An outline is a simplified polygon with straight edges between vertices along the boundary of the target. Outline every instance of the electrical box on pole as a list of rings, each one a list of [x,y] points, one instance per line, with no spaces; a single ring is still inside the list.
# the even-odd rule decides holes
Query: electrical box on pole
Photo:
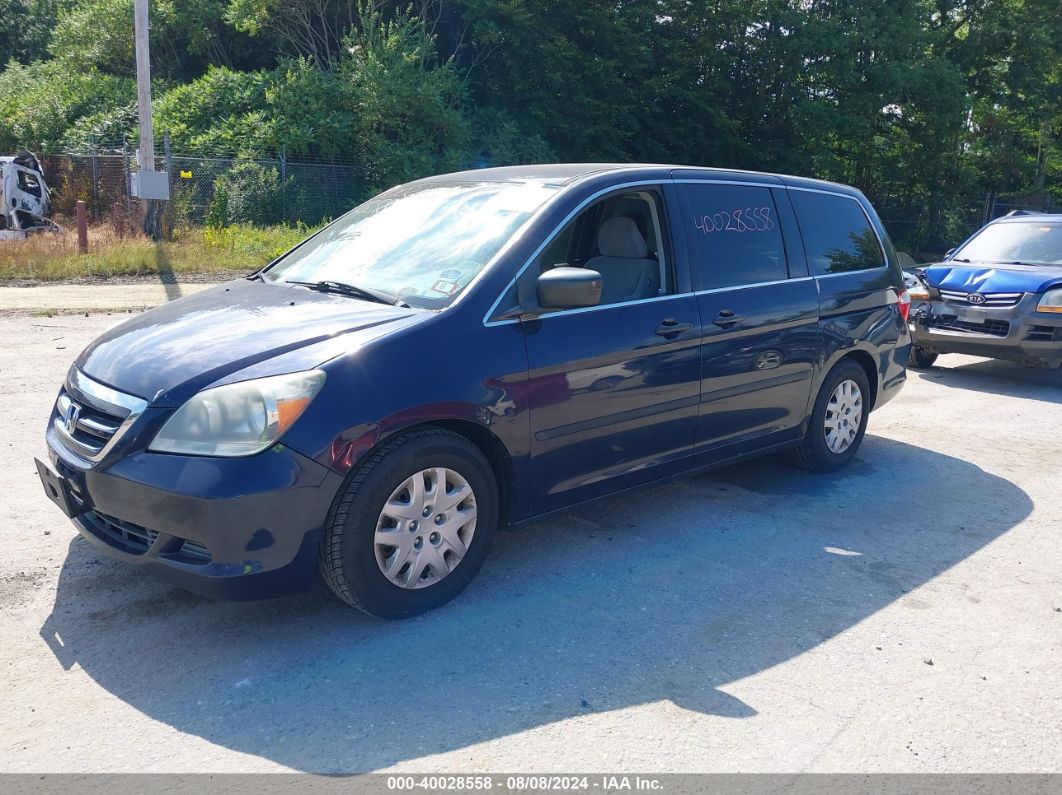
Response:
[[[131,173],[131,193],[133,197],[145,200],[168,200],[170,197],[168,173],[142,170]]]

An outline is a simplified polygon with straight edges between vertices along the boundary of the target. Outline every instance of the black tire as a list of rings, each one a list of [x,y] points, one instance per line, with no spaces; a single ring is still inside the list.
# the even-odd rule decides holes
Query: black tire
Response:
[[[488,554],[498,522],[499,510],[498,488],[492,468],[478,448],[463,437],[442,429],[425,428],[395,437],[374,452],[350,475],[334,501],[326,521],[320,549],[320,569],[324,580],[339,598],[350,605],[379,618],[402,619],[436,608],[455,598],[477,574]],[[402,482],[415,473],[436,466],[447,467],[463,476],[475,494],[477,513],[475,529],[467,552],[454,569],[435,584],[415,589],[404,588],[389,581],[377,564],[374,543],[376,527],[385,502]]]
[[[840,361],[828,374],[817,396],[804,438],[801,443],[787,451],[790,460],[799,467],[813,471],[823,472],[834,471],[846,465],[856,454],[865,434],[870,407],[870,391],[866,372],[858,363],[850,359]],[[863,398],[863,409],[859,428],[849,447],[840,453],[833,453],[826,444],[825,423],[828,404],[833,393],[844,380],[853,380],[857,385]]]
[[[932,367],[936,361],[939,354],[925,350],[919,346],[912,346],[908,362],[909,367],[916,369],[928,369]]]

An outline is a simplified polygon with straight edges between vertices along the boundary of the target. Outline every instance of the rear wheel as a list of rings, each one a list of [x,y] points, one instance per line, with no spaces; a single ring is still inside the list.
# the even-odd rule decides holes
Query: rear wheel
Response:
[[[788,451],[791,460],[803,468],[815,471],[833,471],[847,464],[856,454],[865,433],[869,409],[870,391],[866,373],[859,364],[851,360],[844,360],[836,365],[824,380],[814,406],[804,438],[800,444]]]
[[[937,359],[939,354],[929,351],[919,346],[912,346],[908,363],[911,368],[918,369],[927,369],[932,367]]]
[[[386,443],[362,464],[338,494],[326,523],[320,558],[323,578],[340,599],[374,616],[391,619],[410,617],[446,603],[459,594],[475,576],[487,556],[498,519],[497,485],[490,466],[480,451],[465,438],[441,429],[421,429]]]

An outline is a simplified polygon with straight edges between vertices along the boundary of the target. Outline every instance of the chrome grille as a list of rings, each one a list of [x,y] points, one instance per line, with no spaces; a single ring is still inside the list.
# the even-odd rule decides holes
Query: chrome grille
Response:
[[[80,452],[92,457],[98,456],[120,427],[123,418],[96,411],[90,406],[74,399],[69,392],[63,390],[58,397],[56,404],[57,415],[55,423],[65,441],[72,442],[75,452]]]
[[[100,460],[148,406],[142,399],[116,391],[87,377],[75,368],[71,368],[67,380],[56,401],[53,425],[59,439],[67,448],[78,455],[91,461]]]
[[[944,290],[942,288],[939,292],[944,301],[958,302],[964,304],[977,306],[992,307],[1013,306],[1019,303],[1025,293],[1019,292],[995,293],[976,293],[984,297],[983,303],[974,304],[968,300],[968,296],[975,293],[968,292]]]

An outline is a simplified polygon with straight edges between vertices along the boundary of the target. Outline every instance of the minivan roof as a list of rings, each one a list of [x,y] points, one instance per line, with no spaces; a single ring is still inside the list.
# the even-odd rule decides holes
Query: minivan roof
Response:
[[[428,182],[437,181],[441,182],[470,180],[491,182],[526,181],[539,181],[565,185],[591,176],[620,172],[649,172],[670,171],[697,172],[710,176],[732,179],[739,175],[752,176],[768,180],[777,180],[790,187],[822,188],[835,192],[858,194],[857,190],[850,186],[823,180],[773,173],[670,164],[616,163],[557,163],[551,164],[521,165],[475,169],[429,177],[421,181]]]

